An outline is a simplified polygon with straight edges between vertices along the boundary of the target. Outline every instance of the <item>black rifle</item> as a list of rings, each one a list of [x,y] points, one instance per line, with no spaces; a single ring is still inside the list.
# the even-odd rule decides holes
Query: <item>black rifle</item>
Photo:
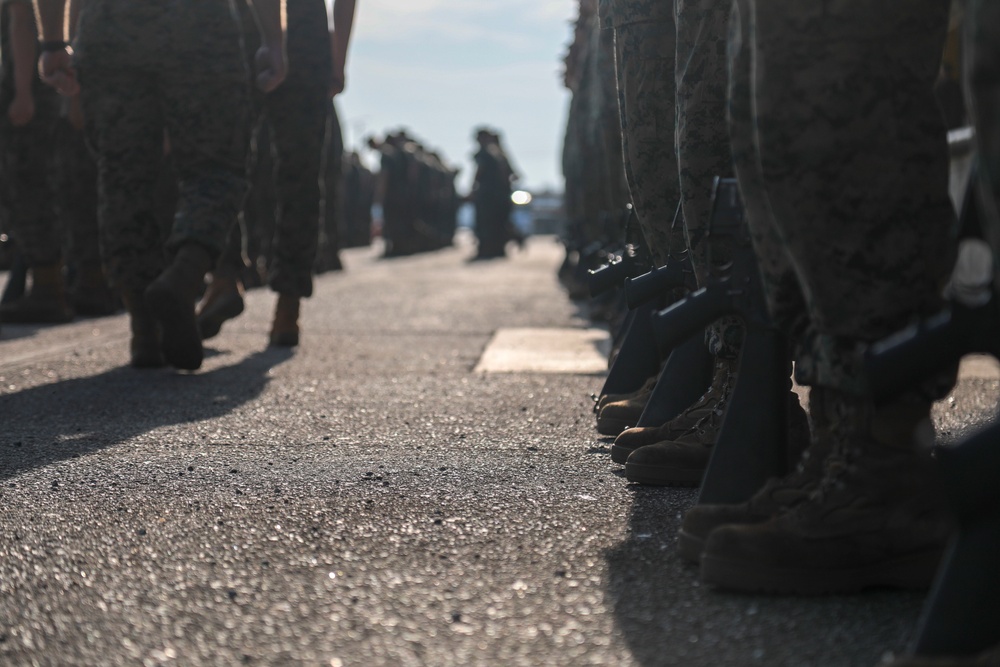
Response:
[[[588,270],[588,284],[591,296],[595,297],[616,288],[622,288],[631,277],[638,276],[648,269],[649,263],[631,244],[626,246],[620,254],[610,254],[606,263],[596,269]]]
[[[953,370],[963,356],[974,353],[990,354],[1000,360],[1000,311],[996,294],[992,293],[991,279],[993,260],[990,251],[980,250],[978,255],[960,251],[958,265],[969,263],[972,275],[965,279],[965,299],[970,306],[955,298],[939,313],[904,329],[871,346],[865,357],[866,371],[874,400],[878,403],[890,402],[901,394],[933,376]],[[976,202],[976,174],[978,170],[974,163],[959,216],[961,239],[983,239],[983,234]],[[953,284],[959,276],[957,271]]]
[[[995,423],[958,446],[939,448],[936,454],[937,466],[947,494],[959,521],[959,531],[950,545],[922,614],[915,643],[915,652],[922,656],[973,656],[994,646],[1000,637],[1000,571],[996,564],[1000,553],[1000,486],[996,482],[1000,469],[1000,424]]]
[[[766,305],[761,277],[746,223],[736,179],[716,179],[708,243],[715,237],[727,239],[733,256],[728,264],[715,270],[717,274],[714,281],[654,316],[654,329],[661,348],[674,348],[695,337],[716,320],[727,315],[736,315],[744,322],[745,332],[737,379],[699,496],[699,503],[732,503],[746,501],[771,477],[785,475],[791,462],[787,433],[790,361],[786,339],[772,324]]]

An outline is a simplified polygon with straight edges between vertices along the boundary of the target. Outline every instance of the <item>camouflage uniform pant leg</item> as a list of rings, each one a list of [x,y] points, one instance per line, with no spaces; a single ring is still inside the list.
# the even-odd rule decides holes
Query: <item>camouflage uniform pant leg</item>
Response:
[[[752,100],[755,115],[760,176],[771,205],[774,223],[800,284],[811,323],[795,370],[800,381],[864,395],[867,390],[860,368],[860,348],[904,326],[916,314],[932,312],[940,306],[940,289],[953,260],[953,214],[948,196],[948,158],[943,123],[932,93],[947,24],[948,1],[918,0],[890,5],[856,0],[833,4],[816,0],[751,0]]]
[[[618,227],[627,203],[624,166],[622,161],[620,127],[618,120],[617,97],[615,90],[615,76],[613,32],[602,29],[595,20],[591,26],[590,40],[583,81],[579,93],[586,97],[585,112],[581,126],[584,148],[582,201],[587,237],[604,243],[622,238],[622,229]]]
[[[726,47],[732,0],[676,0],[677,41],[676,46],[676,144],[685,235],[698,286],[704,285],[712,280],[712,264],[725,266],[730,260],[730,250],[724,242],[714,241],[709,246],[708,235],[712,206],[712,191],[715,178],[733,174],[731,147],[726,125],[727,62]],[[706,343],[711,353],[724,358],[737,358],[743,338],[743,325],[737,317],[727,317],[711,325],[706,332]]]
[[[321,230],[319,235],[320,253],[332,260],[342,247],[341,230],[347,228],[345,198],[343,190],[344,174],[344,146],[342,129],[336,105],[332,101],[328,103],[321,159],[320,198],[322,209],[320,215]]]
[[[789,256],[784,247],[780,233],[775,224],[762,176],[758,168],[752,100],[751,14],[748,0],[735,0],[730,25],[729,56],[728,122],[734,167],[738,180],[756,256],[761,272],[769,312],[776,327],[789,335],[793,342],[803,340],[810,325],[803,294]]]
[[[67,260],[77,266],[99,266],[101,262],[99,237],[97,167],[93,157],[86,145],[85,134],[63,117],[57,122],[55,155],[58,163],[54,173],[58,183],[57,199],[60,216],[67,228]]]
[[[156,202],[163,161],[163,128],[155,89],[143,74],[116,67],[104,67],[84,59],[78,67],[88,140],[95,151],[98,175],[100,246],[109,282],[125,291],[141,291],[159,275],[165,266],[164,242]],[[121,89],[130,91],[127,97],[120,95]]]
[[[312,296],[312,275],[318,246],[321,191],[319,183],[321,161],[329,100],[325,86],[297,85],[287,82],[268,96],[266,101],[267,115],[276,156],[275,183],[278,201],[278,209],[269,284],[276,292],[302,297]]]
[[[168,132],[179,187],[177,205],[166,248],[175,249],[184,243],[200,243],[216,256],[221,251],[230,226],[237,213],[245,187],[245,158],[248,140],[248,79],[241,49],[239,30],[229,2],[222,0],[191,0],[175,11],[168,11],[162,4],[91,0],[81,13],[77,43],[77,60],[88,139],[97,154],[102,252],[111,282],[127,290],[144,289],[162,270],[166,259],[156,204],[163,167],[164,130]]]
[[[638,20],[620,24],[615,29],[616,59],[622,139],[627,181],[639,224],[656,265],[663,266],[671,255],[681,258],[686,247],[680,216],[676,216],[680,193],[674,139],[675,88],[674,82],[675,26],[670,16],[662,16],[657,20]]]
[[[176,55],[160,72],[165,122],[169,135],[179,186],[177,213],[167,244],[168,251],[174,251],[182,245],[193,242],[203,245],[215,256],[221,255],[230,231],[242,207],[247,188],[246,168],[251,126],[250,82],[242,48],[240,24],[224,2],[214,11],[200,9],[172,24],[175,29],[171,42]]]
[[[985,232],[992,245],[996,257],[1000,257],[1000,4],[992,0],[967,0],[965,19],[965,60],[963,66],[971,113],[976,130],[976,144],[978,160],[979,195]],[[1000,271],[997,271],[997,285],[1000,285]]]
[[[0,104],[0,192],[9,211],[6,229],[25,259],[29,267],[51,265],[62,257],[62,235],[54,200],[53,180],[49,176],[54,157],[54,133],[57,120],[54,113],[43,108],[43,103],[36,104],[36,117],[24,126],[14,127],[7,118],[8,99],[6,104]]]

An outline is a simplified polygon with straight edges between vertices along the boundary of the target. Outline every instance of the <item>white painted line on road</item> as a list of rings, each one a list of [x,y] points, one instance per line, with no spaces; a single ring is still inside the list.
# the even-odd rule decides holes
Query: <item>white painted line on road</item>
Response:
[[[497,331],[485,350],[474,372],[489,373],[601,374],[606,372],[611,343],[609,333],[603,329],[549,328],[504,328]]]

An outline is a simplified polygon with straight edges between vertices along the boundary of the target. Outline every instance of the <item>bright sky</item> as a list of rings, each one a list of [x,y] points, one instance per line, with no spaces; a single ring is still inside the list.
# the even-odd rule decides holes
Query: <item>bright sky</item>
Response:
[[[560,155],[568,96],[561,84],[561,57],[571,36],[570,22],[575,16],[577,2],[571,0],[359,0],[347,71],[347,91],[337,99],[347,147],[357,146],[365,136],[406,126],[423,142],[442,151],[451,164],[464,168],[458,182],[464,190],[472,177],[473,127],[482,124],[494,126],[504,134],[506,147],[522,175],[521,187],[536,189],[549,186],[561,189]]]

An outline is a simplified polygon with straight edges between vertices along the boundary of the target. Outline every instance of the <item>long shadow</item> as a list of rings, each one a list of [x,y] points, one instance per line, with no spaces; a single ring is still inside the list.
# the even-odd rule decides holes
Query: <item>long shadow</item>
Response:
[[[293,351],[283,348],[269,348],[252,355],[233,365],[204,373],[187,375],[163,371],[139,371],[127,367],[119,368],[97,375],[40,386],[0,397],[0,481],[12,478],[28,470],[114,446],[135,436],[163,426],[192,423],[221,416],[258,397],[269,382],[268,371],[292,357]]]
[[[629,536],[605,554],[608,566],[607,595],[619,632],[624,636],[636,661],[645,666],[684,665],[688,667],[708,667],[753,665],[809,667],[874,667],[886,651],[901,652],[918,616],[925,592],[874,591],[854,596],[801,598],[740,595],[717,592],[699,583],[697,567],[683,562],[677,554],[676,537],[684,511],[696,501],[696,491],[680,489],[658,489],[635,486],[629,521]]]

